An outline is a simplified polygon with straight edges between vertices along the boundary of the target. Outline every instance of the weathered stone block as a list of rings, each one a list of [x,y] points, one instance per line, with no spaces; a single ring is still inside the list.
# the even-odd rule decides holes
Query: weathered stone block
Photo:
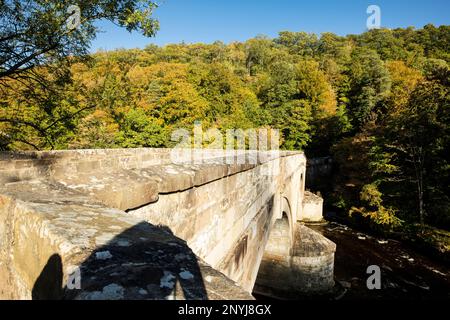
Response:
[[[303,200],[302,205],[302,211],[300,217],[300,221],[311,222],[318,222],[323,220],[323,200],[321,197],[314,194],[308,191],[305,191]]]

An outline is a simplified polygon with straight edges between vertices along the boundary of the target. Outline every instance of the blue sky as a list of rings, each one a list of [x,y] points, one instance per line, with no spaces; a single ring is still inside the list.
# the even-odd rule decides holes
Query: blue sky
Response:
[[[102,31],[92,43],[91,50],[123,48],[142,48],[151,43],[159,45],[183,42],[191,43],[200,42],[210,43],[218,40],[228,43],[234,41],[244,41],[255,36],[263,34],[273,38],[282,30],[311,32],[319,34],[328,31],[341,35],[361,33],[365,31],[367,18],[366,9],[370,4],[378,5],[381,9],[381,26],[391,28],[413,26],[420,28],[429,22],[437,26],[450,23],[450,0],[444,0],[374,0],[370,1],[360,0],[311,0],[307,1],[293,0],[155,0],[161,6],[156,9],[154,16],[160,21],[160,30],[154,38],[145,38],[138,33],[130,33],[108,22],[99,22],[98,26]]]

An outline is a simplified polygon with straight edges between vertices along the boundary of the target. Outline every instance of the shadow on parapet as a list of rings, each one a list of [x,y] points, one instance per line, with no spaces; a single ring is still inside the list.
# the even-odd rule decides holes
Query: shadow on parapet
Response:
[[[196,256],[183,240],[178,238],[166,227],[158,227],[145,222],[142,222],[116,236],[105,245],[94,251],[81,265],[79,271],[81,289],[76,288],[77,283],[76,272],[72,274],[69,280],[70,285],[61,287],[63,275],[61,263],[61,258],[57,255],[52,256],[33,287],[33,299],[53,299],[57,298],[91,300],[129,299],[133,300],[150,299],[170,300],[175,299],[201,300],[208,299],[199,264]],[[60,289],[60,295],[57,289],[58,285]]]
[[[47,263],[37,279],[33,287],[32,292],[32,300],[40,300],[57,299],[61,297],[63,293],[63,267],[61,258],[59,254],[54,254],[48,259]]]

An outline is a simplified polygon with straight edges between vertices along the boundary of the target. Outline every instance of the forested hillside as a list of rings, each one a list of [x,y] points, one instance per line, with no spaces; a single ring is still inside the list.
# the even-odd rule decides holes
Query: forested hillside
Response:
[[[343,211],[367,217],[377,225],[391,228],[418,222],[450,228],[449,148],[450,98],[449,92],[450,70],[450,27],[428,25],[421,29],[383,29],[342,37],[328,32],[319,36],[302,32],[281,32],[275,40],[262,36],[244,42],[203,44],[173,44],[162,47],[150,45],[143,49],[98,52],[83,60],[72,57],[70,81],[60,81],[58,77],[45,88],[27,86],[19,80],[8,80],[2,88],[0,99],[0,150],[139,147],[170,147],[175,143],[169,140],[175,128],[192,128],[196,121],[200,121],[204,129],[253,128],[268,127],[280,129],[283,149],[305,150],[308,157],[333,155],[339,167],[339,174],[330,201]],[[45,67],[38,67],[35,72],[50,78],[54,75]]]

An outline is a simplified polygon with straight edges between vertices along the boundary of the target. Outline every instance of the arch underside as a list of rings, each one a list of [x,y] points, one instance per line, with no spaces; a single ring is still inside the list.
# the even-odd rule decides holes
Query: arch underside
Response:
[[[305,293],[322,293],[331,289],[334,285],[333,274],[335,245],[320,234],[296,221],[293,217],[289,200],[285,197],[281,197],[280,211],[276,216],[270,232],[253,290],[256,294],[278,298],[293,298]]]

